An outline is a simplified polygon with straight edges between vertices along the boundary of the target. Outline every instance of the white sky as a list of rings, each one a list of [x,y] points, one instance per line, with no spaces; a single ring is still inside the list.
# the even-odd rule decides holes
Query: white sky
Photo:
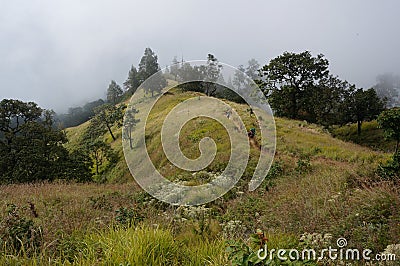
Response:
[[[158,55],[161,68],[170,63],[175,55],[186,60],[206,59],[207,53],[212,53],[222,62],[235,66],[246,63],[250,58],[256,58],[262,66],[285,51],[296,52],[309,50],[314,54],[323,53],[330,62],[331,73],[367,89],[374,84],[376,75],[388,72],[400,74],[400,15],[400,1],[320,0],[239,1],[205,0],[201,1],[173,0],[146,1],[126,0],[101,1],[97,0],[0,0],[0,98],[18,98],[26,101],[31,100],[38,102],[41,107],[64,111],[69,107],[102,97],[111,79],[116,80],[120,85],[125,80],[131,65],[137,65],[146,47],[151,47]]]

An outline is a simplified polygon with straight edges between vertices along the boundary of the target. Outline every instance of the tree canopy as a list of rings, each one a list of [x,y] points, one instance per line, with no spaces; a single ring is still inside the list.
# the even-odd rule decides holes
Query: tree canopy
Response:
[[[394,139],[396,142],[395,152],[396,154],[399,150],[400,136],[400,108],[391,108],[393,109],[386,110],[382,112],[379,116],[377,120],[379,125],[384,131],[384,135],[386,139]]]
[[[83,180],[87,180],[91,177],[85,166],[84,161],[80,160],[78,153],[71,154],[64,148],[63,144],[67,142],[66,134],[54,125],[54,112],[41,109],[36,103],[30,102],[26,103],[18,100],[5,99],[0,102],[0,183],[31,182],[41,180],[68,179]]]

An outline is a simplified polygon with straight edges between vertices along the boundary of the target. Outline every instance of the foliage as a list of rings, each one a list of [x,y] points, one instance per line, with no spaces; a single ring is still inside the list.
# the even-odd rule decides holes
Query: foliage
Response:
[[[81,177],[79,171],[74,171],[75,167],[81,170],[85,169],[85,164],[75,160],[74,154],[72,157],[62,145],[67,142],[65,133],[54,126],[53,111],[43,110],[32,102],[27,103],[17,100],[8,100],[4,99],[0,104],[0,182],[12,183],[13,182],[31,182],[39,180],[53,180],[59,178],[71,178],[78,179],[85,178],[84,170]]]
[[[140,85],[140,78],[137,69],[132,65],[130,70],[129,71],[127,79],[123,84],[126,91],[132,96]]]
[[[158,72],[160,69],[158,62],[158,57],[150,48],[146,48],[144,54],[141,59],[139,64],[138,75],[140,83],[142,83],[150,77],[155,74],[157,74],[153,78],[146,83],[144,88],[146,92],[150,92],[154,97],[154,93],[160,93],[162,88],[164,88],[167,84],[166,80],[161,73]]]
[[[360,135],[362,122],[374,119],[384,108],[385,102],[378,97],[374,89],[365,90],[359,89],[349,83],[329,74],[328,68],[329,64],[322,54],[313,57],[309,51],[300,53],[292,53],[286,52],[272,60],[260,70],[261,75],[263,79],[258,82],[268,99],[276,115],[286,117],[305,120],[309,122],[321,124],[327,127],[334,125],[352,122],[358,123],[358,134]]]
[[[115,125],[119,126],[118,127],[122,126],[123,119],[124,113],[124,109],[127,107],[123,104],[117,106],[110,104],[105,104],[101,106],[100,106],[95,109],[95,117],[91,120],[91,124],[92,124],[94,128],[96,128],[100,130],[108,131],[110,134],[113,140],[117,140],[113,133],[111,128]]]
[[[123,92],[120,86],[113,80],[112,80],[107,90],[107,102],[112,103],[110,104],[115,104],[119,102],[123,93]]]
[[[272,107],[278,115],[288,117],[294,119],[302,119],[304,108],[307,104],[312,105],[313,103],[308,101],[304,96],[311,89],[316,86],[320,80],[328,76],[328,62],[321,53],[314,58],[308,50],[299,54],[286,52],[270,61],[268,65],[266,65],[262,68],[261,73],[265,81],[263,85],[266,94]]]
[[[207,64],[205,70],[205,81],[202,85],[204,90],[204,93],[208,96],[214,96],[218,88],[215,83],[217,82],[220,77],[220,74],[222,67],[217,58],[212,54],[208,54],[207,60]]]
[[[100,99],[97,99],[99,100],[89,102],[83,105],[84,106],[75,107],[71,107],[69,108],[67,113],[66,114],[62,114],[56,115],[56,119],[60,121],[61,126],[66,128],[71,127],[77,126],[87,121],[92,117],[94,116],[94,109],[99,106],[104,104],[104,100]]]
[[[23,217],[19,212],[19,208],[13,204],[9,204],[6,218],[0,222],[0,248],[6,247],[6,251],[16,254],[20,252],[30,255],[34,252],[41,246],[42,240],[42,229],[34,224],[33,220]]]
[[[367,121],[375,119],[384,109],[385,104],[376,94],[375,90],[371,88],[371,89],[365,91],[362,89],[356,89],[353,86],[350,95],[346,100],[346,106],[345,113],[347,118],[346,122],[357,122],[357,132],[359,137],[361,133],[361,126],[363,121]]]
[[[116,215],[115,220],[119,223],[124,226],[129,227],[137,225],[137,223],[143,220],[143,217],[139,214],[137,210],[131,208],[121,207],[120,208],[116,210]]]
[[[384,131],[384,135],[385,139],[389,139],[390,138],[395,140],[396,144],[395,153],[397,153],[399,149],[400,135],[400,108],[392,108],[381,113],[378,118],[377,120],[379,125]]]
[[[130,107],[125,113],[124,124],[124,134],[123,138],[129,140],[130,148],[133,149],[133,145],[132,132],[134,129],[136,125],[140,120],[135,118],[135,114],[139,113],[138,112],[134,107]]]
[[[396,182],[394,183],[398,183],[400,180],[400,152],[396,152],[388,162],[379,164],[377,171],[378,175],[384,179],[387,180],[391,180]]]

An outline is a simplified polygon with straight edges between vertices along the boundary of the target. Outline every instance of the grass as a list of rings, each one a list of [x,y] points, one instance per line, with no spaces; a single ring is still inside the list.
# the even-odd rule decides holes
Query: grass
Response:
[[[375,150],[379,150],[391,153],[395,151],[395,141],[391,140],[385,140],[383,133],[383,130],[379,128],[376,120],[371,121],[363,122],[362,126],[362,130],[360,136],[358,136],[357,131],[357,124],[351,124],[340,127],[332,128],[332,134],[336,137],[345,141],[350,142],[356,143],[361,145],[369,147]]]
[[[113,128],[118,140],[112,141],[107,134],[103,136],[120,156],[118,163],[105,174],[109,182],[102,184],[91,183],[83,184],[60,182],[0,186],[0,236],[4,234],[9,218],[7,211],[12,203],[17,207],[18,215],[15,221],[31,220],[36,228],[42,229],[40,244],[34,252],[14,250],[1,244],[0,265],[226,265],[225,240],[245,240],[260,227],[266,233],[271,247],[288,248],[298,246],[301,233],[331,233],[335,241],[339,237],[346,237],[350,247],[372,248],[375,252],[382,251],[387,245],[397,243],[400,238],[400,194],[399,187],[389,182],[380,181],[375,172],[377,165],[390,157],[390,153],[334,138],[330,133],[315,125],[276,117],[277,147],[273,171],[259,188],[252,192],[247,191],[246,177],[221,198],[205,206],[201,216],[182,216],[182,209],[158,202],[140,189],[132,179],[123,157],[120,128]],[[180,143],[184,154],[192,159],[199,155],[198,140],[208,135],[217,143],[218,157],[201,176],[206,176],[208,171],[218,171],[230,153],[230,144],[225,130],[216,123],[199,117],[183,126]],[[175,91],[173,95],[168,95],[157,103],[148,126],[148,147],[151,159],[158,168],[173,179],[186,174],[178,169],[172,169],[160,147],[160,125],[163,118],[174,105],[198,94]],[[70,141],[66,147],[73,149],[79,147],[79,139],[87,124],[66,130]],[[248,127],[254,126],[255,120],[249,116],[245,105],[230,103],[241,116]],[[250,177],[259,153],[253,147],[246,175]],[[224,235],[230,221],[239,221],[241,228],[232,229],[237,233],[232,237]],[[124,218],[132,221],[132,227],[120,222],[118,210],[127,210]],[[367,135],[369,124],[365,122],[363,129]]]

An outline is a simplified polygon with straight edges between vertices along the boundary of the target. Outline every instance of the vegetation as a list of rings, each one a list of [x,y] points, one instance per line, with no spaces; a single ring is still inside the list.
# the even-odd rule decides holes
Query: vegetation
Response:
[[[275,160],[261,187],[251,192],[246,189],[256,166],[260,152],[256,145],[251,146],[248,164],[242,179],[226,194],[213,202],[200,206],[172,206],[158,201],[142,190],[133,180],[124,160],[121,142],[122,138],[130,139],[131,149],[136,145],[131,133],[142,116],[133,108],[125,109],[124,96],[96,108],[91,120],[63,132],[55,126],[51,112],[43,110],[33,103],[25,103],[14,100],[2,100],[0,107],[1,172],[3,180],[0,189],[0,264],[11,265],[264,265],[269,262],[257,257],[257,250],[265,244],[270,248],[325,248],[330,245],[334,246],[337,238],[345,237],[352,248],[371,249],[376,253],[394,248],[400,238],[399,154],[366,147],[334,138],[324,127],[331,127],[333,134],[373,143],[373,138],[365,139],[368,134],[384,143],[383,135],[394,139],[386,144],[393,149],[397,140],[398,108],[383,112],[377,121],[364,122],[375,117],[382,103],[371,90],[363,91],[325,72],[328,65],[322,55],[315,57],[306,52],[299,54],[286,54],[273,62],[278,63],[263,68],[263,83],[267,97],[275,98],[282,115],[300,120],[276,117],[277,145]],[[220,97],[240,115],[246,127],[259,130],[256,119],[247,106],[239,101],[229,102],[227,92],[203,82],[190,84],[171,90],[157,101],[150,113],[146,126],[146,146],[151,160],[158,170],[172,181],[187,185],[195,185],[208,182],[224,170],[231,151],[228,133],[218,122],[204,117],[193,119],[183,126],[179,140],[182,152],[189,158],[197,158],[200,154],[198,143],[204,136],[213,138],[217,147],[217,154],[213,162],[204,170],[192,173],[178,168],[169,162],[162,150],[161,139],[162,121],[175,106],[186,99],[210,94]],[[157,56],[148,47],[137,70],[132,67],[126,83],[127,95],[135,90],[143,78],[158,71]],[[170,75],[180,81],[184,75],[209,75],[215,78],[220,68],[216,57],[208,55],[209,65],[197,68],[184,64],[176,68],[171,66]],[[303,64],[312,72],[291,83],[286,72],[293,67],[300,71]],[[370,101],[361,118],[355,118],[359,99]],[[341,127],[335,125],[344,121],[363,122],[364,130],[358,136],[357,124]],[[256,61],[251,61],[245,70],[248,76],[256,78]],[[318,265],[316,261],[287,262],[288,265],[299,264]],[[231,84],[240,86],[242,78],[238,72]],[[124,111],[126,115],[124,134],[120,133]],[[287,95],[296,97],[294,101],[283,101]],[[282,265],[281,261],[275,259],[271,264]],[[305,105],[308,100],[315,108]],[[322,261],[325,266],[332,261]],[[158,89],[147,93],[159,93]],[[256,133],[255,141],[261,141]]]
[[[286,52],[284,54],[273,59],[261,69],[261,76],[263,79],[260,83],[272,107],[278,116],[287,117],[293,119],[300,119],[326,126],[329,126],[354,122],[358,123],[358,135],[360,135],[362,122],[374,119],[384,108],[385,102],[378,97],[374,89],[370,89],[366,91],[362,89],[356,89],[355,85],[350,85],[346,81],[342,81],[337,77],[330,75],[328,70],[329,62],[322,54],[313,57],[308,50],[299,54]]]
[[[87,174],[84,168],[84,164],[79,159],[79,153],[70,153],[62,146],[67,140],[64,132],[54,126],[53,112],[42,109],[32,102],[27,103],[17,100],[9,100],[5,99],[0,102],[0,183],[31,182],[42,180],[67,179],[76,179],[81,180],[86,178]]]
[[[400,133],[400,108],[392,108],[394,109],[387,110],[383,112],[379,115],[378,120],[379,125],[384,131],[384,135],[386,139],[394,139],[396,142],[395,150],[395,154],[399,151]]]
[[[120,86],[113,80],[112,80],[107,90],[107,102],[112,103],[110,104],[115,104],[119,102],[123,92]]]

